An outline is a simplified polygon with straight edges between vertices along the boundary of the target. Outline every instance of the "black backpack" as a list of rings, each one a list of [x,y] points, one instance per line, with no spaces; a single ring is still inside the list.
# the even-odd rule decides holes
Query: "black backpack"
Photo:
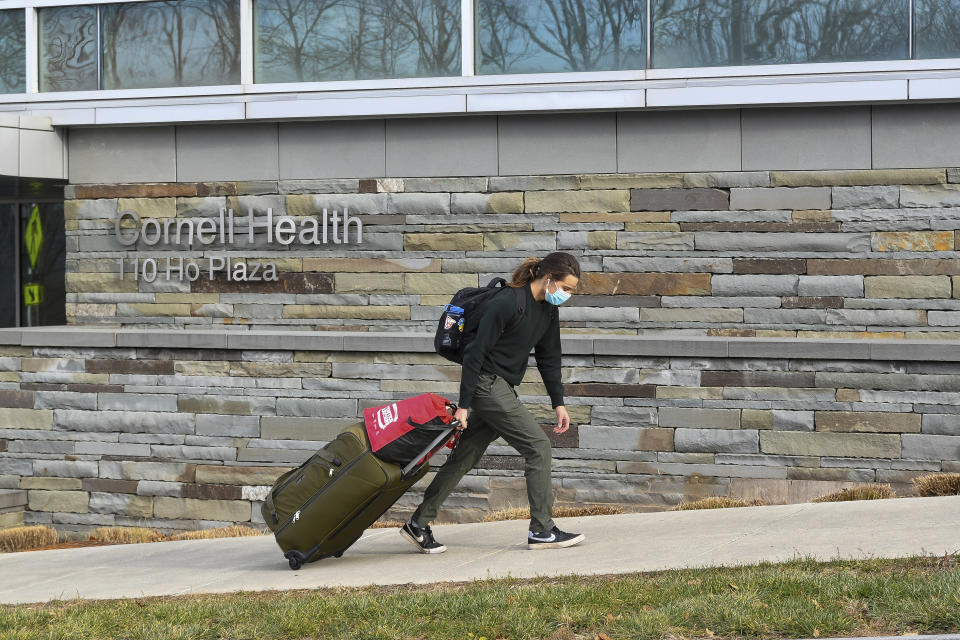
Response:
[[[445,305],[438,323],[434,341],[435,351],[446,359],[462,364],[465,348],[476,336],[485,303],[506,287],[506,280],[498,277],[493,279],[484,287],[466,287],[455,293],[449,304]],[[526,298],[524,287],[515,287],[517,316],[504,331],[509,331],[516,327],[522,319],[525,312]]]

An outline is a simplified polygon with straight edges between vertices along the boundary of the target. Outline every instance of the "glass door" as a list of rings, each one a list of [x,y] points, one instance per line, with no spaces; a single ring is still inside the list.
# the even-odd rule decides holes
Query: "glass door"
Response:
[[[66,324],[65,307],[65,245],[63,203],[25,203],[19,205],[19,214],[20,326],[60,325]]]

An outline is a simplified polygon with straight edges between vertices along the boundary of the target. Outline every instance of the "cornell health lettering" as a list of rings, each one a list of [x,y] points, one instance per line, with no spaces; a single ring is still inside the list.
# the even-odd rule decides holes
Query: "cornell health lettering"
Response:
[[[246,237],[246,245],[254,245],[256,231],[265,232],[267,244],[277,243],[284,246],[297,242],[302,245],[349,244],[351,227],[355,230],[355,243],[362,243],[362,221],[358,218],[350,216],[345,208],[341,217],[336,209],[329,211],[325,207],[318,216],[299,219],[284,215],[274,219],[272,208],[267,208],[265,218],[257,219],[251,208],[245,221],[241,218],[237,220],[242,231],[236,235],[233,210],[220,208],[219,218],[172,218],[161,221],[154,218],[141,219],[136,212],[127,210],[120,213],[115,220],[116,239],[122,245],[133,248],[139,243],[148,247],[173,244],[194,247],[195,243],[205,247],[217,242],[226,247],[234,244],[238,237]],[[278,280],[276,265],[270,262],[248,262],[245,258],[223,253],[208,256],[206,269],[193,259],[174,256],[157,259],[134,257],[131,265],[136,279],[151,282],[163,272],[168,280],[176,276],[181,280],[197,280],[204,271],[212,281],[218,273],[224,274],[227,280],[255,281]],[[124,277],[127,259],[120,258],[120,278]],[[244,224],[247,230],[245,235],[242,230]]]

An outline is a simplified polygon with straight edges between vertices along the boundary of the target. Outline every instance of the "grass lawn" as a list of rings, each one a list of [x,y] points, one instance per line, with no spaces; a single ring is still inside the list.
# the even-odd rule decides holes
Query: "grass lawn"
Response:
[[[229,594],[111,601],[73,602],[0,607],[0,639],[91,640],[102,638],[146,639],[372,639],[377,638],[494,640],[498,638],[571,640],[582,638],[757,638],[878,635],[960,632],[960,555],[939,557],[821,563],[806,560],[738,568],[672,571],[614,576],[526,580],[505,579],[452,585]]]

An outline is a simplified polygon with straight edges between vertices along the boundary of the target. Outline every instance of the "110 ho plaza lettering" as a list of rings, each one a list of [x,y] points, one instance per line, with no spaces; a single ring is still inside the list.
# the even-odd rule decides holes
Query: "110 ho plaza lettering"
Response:
[[[116,240],[122,245],[132,247],[141,242],[149,247],[161,244],[210,245],[217,241],[224,245],[235,244],[234,211],[221,208],[219,218],[186,218],[159,220],[151,217],[142,221],[136,212],[128,210],[119,213],[115,221]],[[254,235],[257,230],[265,231],[267,244],[275,242],[284,246],[292,244],[295,240],[304,245],[343,244],[350,243],[350,224],[355,222],[356,244],[362,243],[362,224],[361,219],[349,216],[346,207],[341,218],[336,208],[330,212],[324,208],[318,218],[309,217],[299,220],[290,216],[279,216],[274,223],[272,208],[267,208],[265,219],[257,220],[251,208],[246,219],[247,229],[247,244],[254,244]],[[226,280],[249,281],[278,281],[276,265],[271,262],[248,262],[244,259],[221,254],[209,256],[207,269],[203,269],[198,262],[178,256],[160,258],[130,259],[135,280],[153,281],[161,274],[165,274],[167,280],[176,277],[180,280],[196,281],[205,270],[212,281],[218,273],[225,274]],[[127,258],[119,258],[120,278],[125,276]],[[133,228],[122,226],[126,219],[134,223]],[[342,235],[338,234],[342,222]]]

